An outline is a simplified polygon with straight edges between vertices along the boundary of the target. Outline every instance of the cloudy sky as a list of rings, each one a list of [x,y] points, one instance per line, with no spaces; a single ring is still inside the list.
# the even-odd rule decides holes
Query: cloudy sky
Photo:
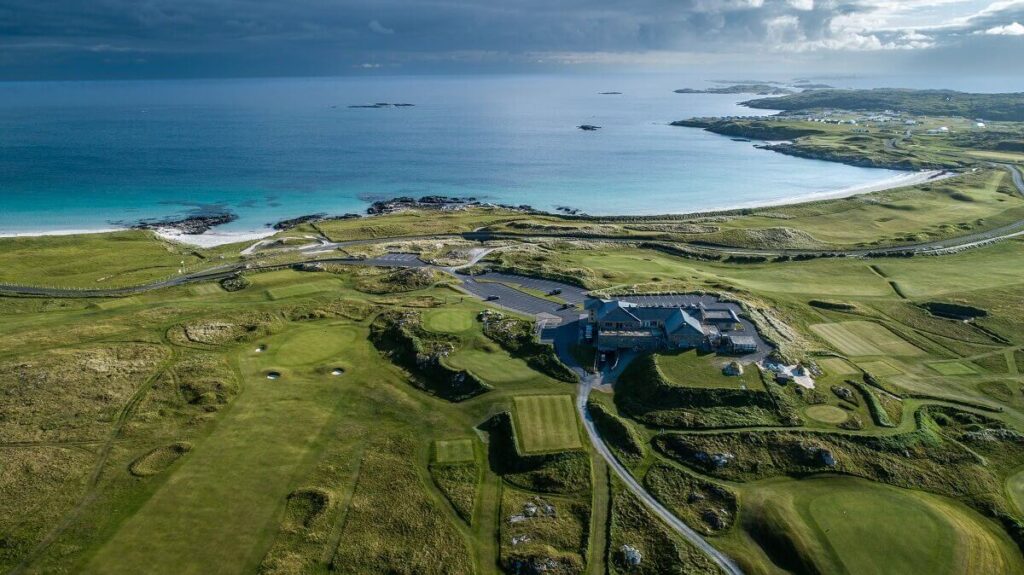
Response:
[[[1024,63],[1024,0],[272,0],[0,0],[0,79],[45,79],[310,75],[537,70],[713,68],[738,72],[855,73],[948,72],[958,74],[1021,73]]]

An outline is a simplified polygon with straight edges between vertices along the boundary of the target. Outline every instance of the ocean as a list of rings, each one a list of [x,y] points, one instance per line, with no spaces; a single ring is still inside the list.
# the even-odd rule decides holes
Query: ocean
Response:
[[[267,224],[304,214],[363,212],[371,201],[399,196],[447,195],[553,210],[562,206],[598,215],[680,213],[776,202],[889,179],[897,172],[792,158],[699,130],[668,126],[669,121],[695,116],[760,115],[772,112],[741,107],[737,102],[754,96],[674,94],[675,88],[707,86],[707,82],[675,75],[567,76],[496,75],[352,78],[0,83],[0,234],[106,229],[144,220],[228,209],[240,217],[222,230],[237,233],[265,230]],[[411,103],[409,107],[349,108],[378,102]],[[598,124],[602,129],[588,132],[576,129],[579,124]]]

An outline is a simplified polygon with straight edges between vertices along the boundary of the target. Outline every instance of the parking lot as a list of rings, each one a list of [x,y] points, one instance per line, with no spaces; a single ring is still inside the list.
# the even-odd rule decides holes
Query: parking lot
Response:
[[[493,272],[489,272],[480,278],[494,281],[498,281],[513,284],[532,289],[548,294],[556,290],[560,291],[557,297],[571,304],[582,305],[587,297],[587,291],[581,288],[554,281],[523,276]]]
[[[486,301],[490,297],[496,296],[500,299],[487,302],[498,306],[529,315],[535,315],[545,313],[561,317],[563,321],[577,318],[580,312],[574,308],[563,310],[561,305],[553,302],[524,293],[513,288],[493,281],[483,282],[478,281],[474,278],[468,277],[463,279],[462,288]],[[487,274],[488,279],[496,280],[493,274]]]

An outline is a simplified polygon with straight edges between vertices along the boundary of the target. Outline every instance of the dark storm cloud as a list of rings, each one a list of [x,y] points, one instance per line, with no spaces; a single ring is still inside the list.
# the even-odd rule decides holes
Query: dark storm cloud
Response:
[[[881,33],[837,27],[837,22],[861,14],[868,15],[893,3],[882,0],[477,0],[295,0],[284,2],[243,0],[0,0],[0,77],[66,77],[166,75],[330,74],[358,68],[412,68],[458,62],[513,63],[538,60],[538,56],[670,52],[703,53],[740,53],[752,46],[762,51],[777,51],[915,48],[929,43],[909,40],[904,33],[890,30]],[[936,32],[936,35],[970,34],[971,30]]]

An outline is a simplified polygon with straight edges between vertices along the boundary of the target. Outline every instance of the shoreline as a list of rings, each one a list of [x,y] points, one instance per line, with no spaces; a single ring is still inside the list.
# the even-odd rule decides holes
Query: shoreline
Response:
[[[928,170],[911,172],[885,178],[878,181],[832,190],[817,192],[772,200],[750,202],[719,207],[710,207],[691,212],[669,213],[592,215],[596,218],[607,217],[619,217],[631,215],[658,215],[673,216],[714,212],[724,212],[755,208],[766,208],[837,199],[880,192],[922,184],[931,181],[940,181],[958,175],[958,173],[944,170]],[[187,234],[175,228],[162,227],[149,230],[162,239],[194,247],[211,248],[234,243],[257,241],[274,235],[280,231],[272,229],[225,232],[212,229],[200,234]],[[126,231],[133,228],[102,228],[93,230],[83,229],[75,229],[0,233],[0,238],[13,238],[93,234]],[[555,212],[549,212],[553,215],[562,215]],[[365,215],[369,218],[375,215]]]

